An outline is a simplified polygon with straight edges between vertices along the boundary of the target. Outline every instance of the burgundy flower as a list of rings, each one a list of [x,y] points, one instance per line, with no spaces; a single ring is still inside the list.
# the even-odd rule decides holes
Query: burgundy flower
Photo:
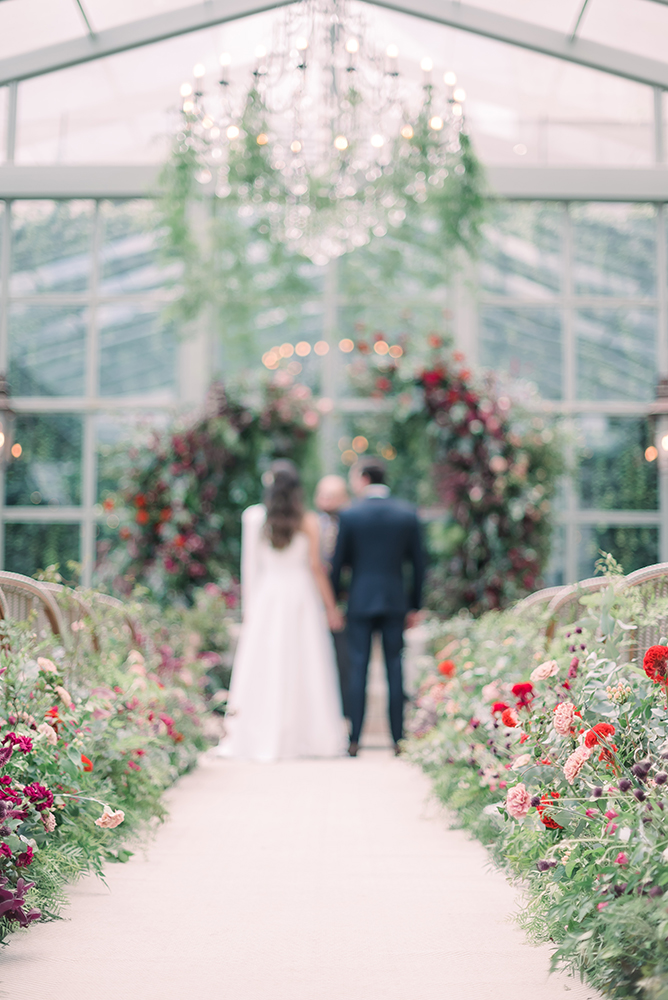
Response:
[[[34,855],[33,854],[33,848],[28,845],[25,851],[17,855],[14,862],[17,868],[22,868],[27,867],[32,863]]]
[[[11,858],[12,854],[12,851],[8,844],[3,841],[0,845],[0,855],[4,857]]]
[[[34,782],[24,787],[24,794],[33,804],[36,810],[41,810],[49,808],[53,805],[54,799],[53,793],[43,785],[37,782]]]
[[[19,751],[27,754],[32,751],[33,747],[31,738],[26,736],[18,735],[14,732],[9,732],[3,739],[3,744],[10,743],[12,747],[16,747]]]
[[[8,763],[11,758],[14,749],[12,745],[0,747],[0,767],[4,767]]]

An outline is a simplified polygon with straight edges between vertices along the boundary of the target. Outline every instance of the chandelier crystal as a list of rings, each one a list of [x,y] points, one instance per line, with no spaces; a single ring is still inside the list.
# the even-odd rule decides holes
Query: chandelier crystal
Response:
[[[232,200],[240,216],[257,225],[260,232],[321,265],[402,225],[411,204],[420,205],[446,186],[449,175],[465,173],[462,151],[464,94],[451,71],[437,80],[431,59],[425,56],[420,65],[421,79],[412,80],[399,72],[399,47],[391,45],[381,52],[369,41],[367,26],[358,8],[346,0],[304,0],[287,8],[269,50],[259,46],[249,82],[233,81],[229,54],[221,54],[219,84],[207,93],[204,87],[205,65],[194,67],[194,83],[184,83],[176,151],[191,162],[197,181],[218,198]]]

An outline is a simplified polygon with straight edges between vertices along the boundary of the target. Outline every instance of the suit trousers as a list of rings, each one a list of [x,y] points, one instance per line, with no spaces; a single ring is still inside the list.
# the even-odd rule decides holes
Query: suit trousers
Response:
[[[363,724],[366,700],[366,684],[373,632],[380,631],[386,665],[389,693],[389,717],[392,736],[395,743],[402,739],[404,698],[402,671],[402,660],[404,615],[380,615],[372,617],[355,617],[348,614],[347,629],[350,669],[348,689],[348,701],[352,726],[351,741],[358,742]]]
[[[338,672],[341,694],[343,713],[346,719],[350,719],[349,696],[349,680],[350,668],[347,630],[332,633]]]

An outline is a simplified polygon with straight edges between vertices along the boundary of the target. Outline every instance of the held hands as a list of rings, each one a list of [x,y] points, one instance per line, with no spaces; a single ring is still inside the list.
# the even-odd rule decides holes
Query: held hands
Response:
[[[336,607],[327,611],[327,618],[329,627],[332,632],[341,632],[345,627],[345,619],[341,612]]]

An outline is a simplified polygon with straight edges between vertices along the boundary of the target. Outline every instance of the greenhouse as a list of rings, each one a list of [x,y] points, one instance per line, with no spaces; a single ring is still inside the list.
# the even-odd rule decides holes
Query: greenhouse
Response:
[[[493,997],[512,980],[516,996],[668,999],[668,504],[668,4],[658,0],[133,0],[0,0],[0,940],[4,940],[0,995],[29,1000],[47,979],[53,1000],[89,997],[309,998]],[[174,871],[190,900],[187,921],[173,914]]]

